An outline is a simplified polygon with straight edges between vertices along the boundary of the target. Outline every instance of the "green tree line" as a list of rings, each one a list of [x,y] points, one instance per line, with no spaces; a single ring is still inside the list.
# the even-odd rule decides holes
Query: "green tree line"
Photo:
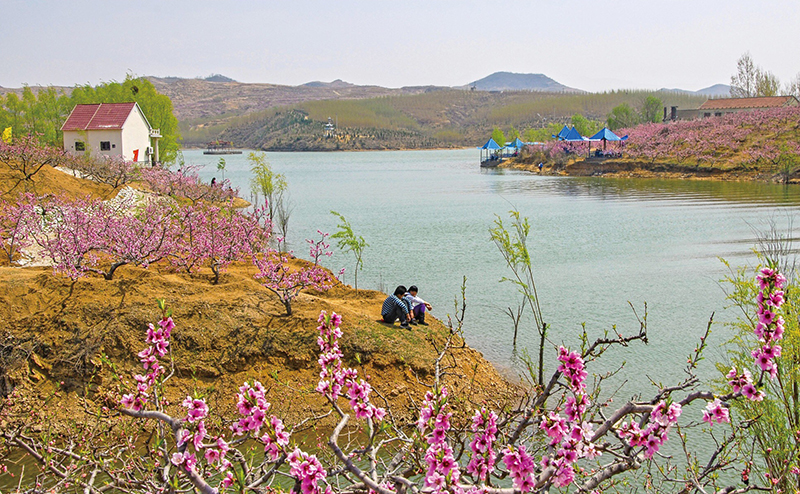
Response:
[[[59,91],[52,87],[44,88],[36,92],[28,86],[24,87],[21,96],[13,92],[0,97],[0,132],[10,127],[14,137],[36,135],[41,143],[61,147],[63,136],[60,129],[67,117],[77,104],[137,102],[152,127],[161,131],[162,137],[159,142],[161,161],[174,162],[180,147],[180,133],[170,97],[157,92],[153,84],[145,78],[133,76],[129,74],[123,82],[108,82],[95,86],[87,85],[77,86],[68,94]]]

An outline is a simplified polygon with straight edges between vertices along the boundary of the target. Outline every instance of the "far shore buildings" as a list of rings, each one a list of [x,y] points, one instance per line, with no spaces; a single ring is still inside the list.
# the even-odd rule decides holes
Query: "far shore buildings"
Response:
[[[64,149],[69,153],[78,155],[88,152],[94,155],[119,156],[128,161],[141,162],[158,162],[158,140],[161,136],[159,129],[153,129],[137,103],[131,103],[106,103],[77,105],[73,110],[61,128],[63,135]]]
[[[714,116],[722,116],[726,114],[758,110],[765,110],[795,106],[800,106],[800,102],[795,96],[775,96],[771,97],[733,98],[725,98],[709,99],[697,109],[680,109],[676,106],[672,106],[668,115],[667,108],[664,109],[664,120],[690,120],[700,118],[706,118]]]

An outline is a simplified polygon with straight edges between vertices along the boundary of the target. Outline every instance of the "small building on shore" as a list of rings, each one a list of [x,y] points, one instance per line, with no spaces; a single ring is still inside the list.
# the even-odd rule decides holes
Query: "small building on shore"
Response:
[[[789,107],[800,106],[800,101],[794,96],[772,96],[770,97],[732,98],[720,98],[710,99],[705,102],[697,109],[680,109],[676,106],[671,107],[669,115],[667,113],[667,107],[664,108],[664,121],[671,120],[690,120],[700,118],[706,118],[714,116],[722,116],[727,114],[759,110],[766,110]]]
[[[158,140],[161,136],[159,129],[153,129],[137,103],[131,103],[105,103],[76,105],[62,127],[64,148],[66,152],[77,155],[87,153],[103,156],[119,156],[128,161],[141,162],[158,162]]]
[[[333,122],[331,117],[328,117],[328,121],[324,126],[324,136],[328,138],[335,137],[336,133],[336,127]]]

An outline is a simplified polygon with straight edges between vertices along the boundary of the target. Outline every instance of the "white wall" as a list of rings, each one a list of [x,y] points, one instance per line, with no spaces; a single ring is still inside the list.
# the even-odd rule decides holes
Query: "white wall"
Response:
[[[129,115],[123,126],[121,134],[122,142],[122,153],[125,160],[133,160],[134,150],[138,150],[138,161],[142,162],[148,160],[146,153],[146,149],[151,146],[149,133],[150,129],[144,117],[140,112],[137,105]]]
[[[93,131],[64,131],[63,135],[64,143],[64,149],[73,154],[83,154],[83,151],[75,151],[75,141],[81,141],[85,142],[86,149],[96,156],[119,156],[123,154],[122,139],[121,130],[95,130]],[[100,143],[107,140],[110,144],[110,149],[102,152]],[[131,159],[131,157],[125,157],[125,159]]]

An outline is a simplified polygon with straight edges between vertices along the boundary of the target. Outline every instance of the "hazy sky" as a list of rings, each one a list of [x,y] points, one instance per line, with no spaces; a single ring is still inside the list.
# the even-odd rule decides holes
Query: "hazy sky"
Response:
[[[193,77],[219,73],[243,82],[264,82],[295,85],[315,80],[343,79],[347,82],[395,87],[414,85],[463,85],[497,71],[542,73],[567,86],[593,91],[610,89],[675,87],[694,90],[729,81],[739,57],[748,50],[757,64],[786,82],[800,72],[800,4],[795,0],[725,0],[620,0],[474,1],[470,0],[320,1],[292,0],[268,1],[173,1],[0,0],[0,86],[43,85],[70,85],[123,79],[128,72],[138,75]]]

